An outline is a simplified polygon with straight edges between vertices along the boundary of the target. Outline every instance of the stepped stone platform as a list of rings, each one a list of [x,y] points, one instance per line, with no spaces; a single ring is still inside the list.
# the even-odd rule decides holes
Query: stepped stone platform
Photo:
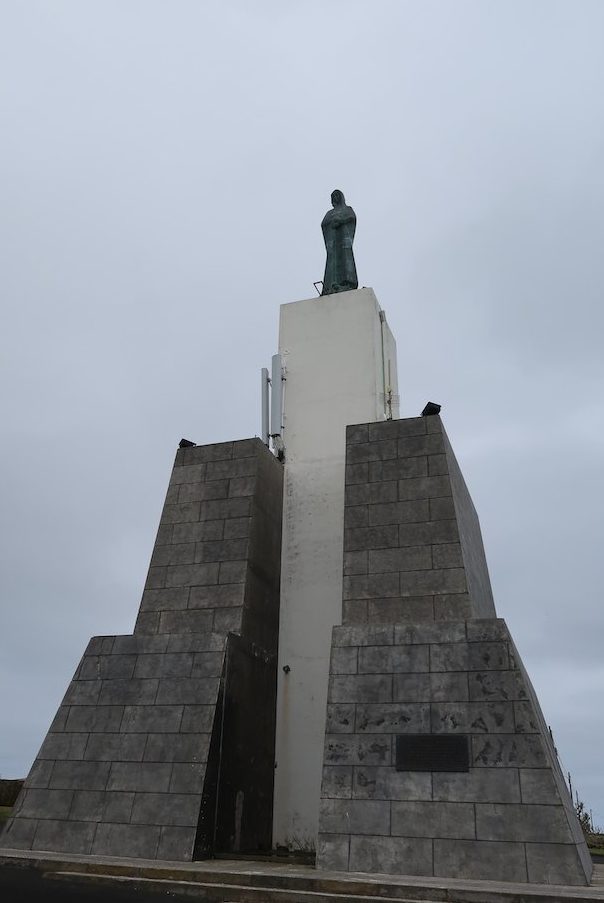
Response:
[[[604,900],[604,866],[596,866],[591,887],[548,886],[523,883],[369,874],[317,870],[308,865],[240,860],[210,860],[195,863],[147,861],[140,859],[36,853],[8,850],[0,850],[0,894],[4,883],[3,873],[10,869],[13,887],[15,867],[35,869],[50,883],[90,888],[105,888],[108,894],[113,890],[129,888],[141,892],[150,891],[180,898],[190,897],[215,903],[340,903],[347,900],[359,903],[375,903],[386,900],[392,903],[543,903],[593,903]]]
[[[212,850],[270,849],[271,836],[282,493],[282,466],[258,439],[179,449],[173,469],[134,635],[92,637],[38,754],[0,840],[0,847],[189,861]]]
[[[538,700],[504,621],[496,617],[478,518],[439,416],[348,427],[347,440],[343,609],[343,625],[333,628],[317,864],[322,869],[574,885],[589,884],[592,865]]]

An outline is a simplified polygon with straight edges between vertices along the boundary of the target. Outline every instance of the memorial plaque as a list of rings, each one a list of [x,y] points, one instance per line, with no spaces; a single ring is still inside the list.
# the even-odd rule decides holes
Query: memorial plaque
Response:
[[[423,734],[421,735],[397,735],[396,740],[396,755],[395,766],[397,771],[416,771],[469,772],[469,748],[468,737],[464,735],[443,735]]]

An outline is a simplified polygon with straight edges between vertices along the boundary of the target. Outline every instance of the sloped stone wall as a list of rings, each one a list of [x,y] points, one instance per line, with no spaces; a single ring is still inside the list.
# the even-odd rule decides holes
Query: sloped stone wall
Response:
[[[272,796],[272,765],[254,774],[243,757],[236,760],[237,774],[219,771],[220,748],[211,749],[211,736],[222,738],[224,686],[229,684],[228,652],[233,634],[238,641],[237,648],[263,661],[260,695],[253,681],[239,682],[235,699],[229,690],[229,732],[236,737],[245,713],[256,706],[258,741],[274,756],[274,738],[282,489],[282,467],[258,439],[179,450],[176,457],[134,635],[92,638],[30,772],[0,842],[0,847],[177,860],[192,859],[205,797],[216,793],[215,781],[222,779],[243,802],[247,843],[270,844],[270,800]],[[224,810],[223,817],[230,824],[232,812]],[[206,787],[208,770],[214,786]]]
[[[344,566],[344,625],[333,629],[325,741],[318,860],[318,867],[341,870],[581,885],[589,882],[591,863],[538,701],[504,622],[496,618],[478,519],[439,417],[428,417],[348,428]],[[410,769],[400,751],[414,744],[423,750]],[[450,751],[438,760],[443,737]],[[462,750],[457,760],[452,749]]]

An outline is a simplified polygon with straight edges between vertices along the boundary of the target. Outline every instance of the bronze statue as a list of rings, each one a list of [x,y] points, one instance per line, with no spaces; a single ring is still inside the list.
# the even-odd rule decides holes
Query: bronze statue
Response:
[[[346,204],[342,191],[334,190],[331,195],[333,208],[327,212],[321,224],[327,253],[327,257],[323,285],[322,295],[326,295],[358,288],[358,281],[352,247],[356,226],[356,216],[353,209]]]

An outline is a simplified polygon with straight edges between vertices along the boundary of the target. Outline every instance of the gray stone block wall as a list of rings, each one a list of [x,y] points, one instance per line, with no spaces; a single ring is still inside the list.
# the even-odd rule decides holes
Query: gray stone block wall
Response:
[[[581,885],[589,882],[591,863],[538,701],[504,621],[496,618],[478,519],[439,417],[430,417],[348,427],[347,440],[343,626],[333,629],[328,696],[317,866],[328,869]],[[397,770],[397,737],[461,737],[468,752],[468,771]]]
[[[343,623],[390,623],[402,621],[424,621],[495,616],[495,611],[477,514],[439,417],[419,417],[395,421],[352,426],[347,429],[344,560]]]
[[[134,635],[92,637],[38,754],[0,842],[1,847],[190,861],[194,854],[203,800],[216,792],[211,740],[223,729],[222,704],[231,632],[239,635],[237,649],[264,662],[261,699],[255,698],[251,680],[241,686],[226,723],[232,735],[239,731],[239,713],[258,707],[262,749],[274,750],[274,718],[282,493],[282,467],[258,439],[178,450]],[[270,806],[273,773],[257,782],[240,756],[237,775],[222,773],[233,793],[237,793],[244,773],[246,793]],[[245,811],[247,838],[270,837],[270,828]],[[207,787],[206,772],[212,771],[212,787]]]

